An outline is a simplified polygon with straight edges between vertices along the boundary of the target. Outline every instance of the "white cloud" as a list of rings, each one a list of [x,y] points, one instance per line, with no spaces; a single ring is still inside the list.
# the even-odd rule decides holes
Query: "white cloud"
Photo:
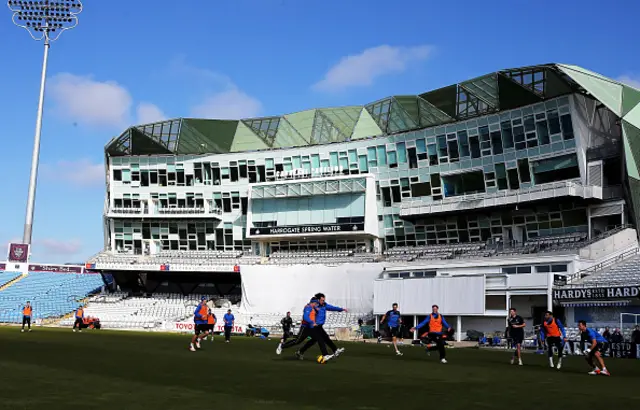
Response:
[[[68,240],[46,239],[42,239],[34,241],[34,247],[43,248],[45,252],[44,253],[48,255],[74,255],[80,252],[82,245],[79,240]]]
[[[394,47],[387,44],[367,49],[358,54],[343,57],[339,62],[329,69],[322,80],[311,87],[318,91],[333,92],[343,90],[350,87],[365,86],[371,85],[377,78],[385,75],[404,72],[410,63],[426,60],[431,53],[433,47],[425,45],[413,47]]]
[[[54,164],[43,164],[42,168],[43,176],[49,179],[64,182],[70,183],[76,186],[85,187],[103,186],[105,179],[105,169],[103,163],[94,163],[87,159],[81,159],[74,161],[61,160]]]
[[[217,119],[236,119],[260,116],[263,107],[260,101],[242,90],[226,75],[207,68],[199,67],[189,64],[183,56],[178,56],[171,61],[168,68],[168,74],[175,79],[184,82],[186,86],[195,88],[199,94],[199,102],[192,106],[189,111],[190,115],[194,117]]]
[[[130,121],[130,114],[133,100],[128,90],[116,82],[112,81],[98,81],[89,76],[81,76],[68,73],[60,73],[51,78],[48,87],[48,94],[54,103],[54,111],[56,115],[71,120],[75,123],[83,125],[126,127]]]
[[[157,122],[167,119],[166,115],[163,112],[159,107],[151,103],[144,102],[137,105],[137,124],[145,124]]]
[[[617,80],[622,83],[626,84],[640,90],[640,76],[630,75],[625,75],[618,77]]]
[[[259,116],[262,110],[262,105],[260,101],[237,89],[232,89],[212,94],[205,98],[203,102],[195,106],[191,110],[191,114],[195,117],[218,119],[234,119],[247,118]]]

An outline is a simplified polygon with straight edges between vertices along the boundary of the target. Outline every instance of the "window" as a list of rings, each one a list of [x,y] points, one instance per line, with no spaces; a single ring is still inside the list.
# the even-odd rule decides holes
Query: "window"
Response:
[[[119,169],[114,169],[113,172],[113,180],[116,181],[122,181],[122,171]]]

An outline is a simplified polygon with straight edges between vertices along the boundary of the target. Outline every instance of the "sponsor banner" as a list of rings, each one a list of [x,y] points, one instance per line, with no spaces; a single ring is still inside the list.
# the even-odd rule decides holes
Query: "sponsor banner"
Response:
[[[624,342],[622,343],[610,343],[606,352],[606,357],[619,358],[640,359],[640,344]],[[564,344],[563,351],[564,355],[583,355],[581,347],[583,346],[587,347],[591,344],[587,342],[582,343],[578,341],[568,341]]]
[[[634,298],[638,298],[640,295],[640,286],[612,286],[610,287],[586,288],[554,289],[553,293],[553,299],[560,301],[582,301],[605,300],[610,300]]]
[[[195,324],[191,321],[192,322],[166,322],[164,326],[165,330],[171,331],[175,331],[184,333],[193,332],[195,328]],[[232,333],[237,334],[245,334],[246,328],[244,325],[237,325],[237,324],[233,326]],[[224,326],[220,324],[216,324],[214,327],[214,332],[224,332]]]
[[[65,273],[82,273],[82,266],[60,265],[29,265],[29,272],[44,272]]]
[[[11,243],[9,246],[8,262],[15,262],[24,263],[28,261],[29,255],[29,244]]]
[[[306,225],[296,226],[265,227],[255,228],[250,228],[250,235],[280,235],[303,234],[329,233],[346,232],[359,232],[364,231],[364,222],[359,223],[341,224]]]
[[[0,271],[4,271],[6,268],[6,264],[2,263],[0,263]]]

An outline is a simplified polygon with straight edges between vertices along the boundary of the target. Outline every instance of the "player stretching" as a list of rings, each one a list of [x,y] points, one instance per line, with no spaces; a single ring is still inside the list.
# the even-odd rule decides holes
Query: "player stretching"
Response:
[[[439,354],[441,363],[445,364],[447,363],[446,356],[446,352],[444,344],[443,335],[444,334],[443,329],[446,328],[448,333],[452,330],[449,325],[441,314],[439,314],[439,307],[436,305],[432,305],[432,314],[431,314],[415,327],[410,329],[411,333],[425,326],[429,325],[428,335],[428,339],[435,341]]]
[[[283,349],[292,347],[302,343],[308,338],[318,343],[325,362],[333,358],[333,355],[329,355],[323,338],[318,336],[316,320],[318,312],[319,301],[313,299],[303,308],[303,319],[298,334],[295,339],[288,340],[287,342],[279,344],[276,353],[280,355]],[[303,360],[303,355],[297,350],[296,355],[298,359]]]
[[[556,347],[558,354],[558,362],[556,367],[559,371],[562,366],[562,361],[564,356],[563,347],[563,342],[566,342],[566,331],[560,320],[554,317],[552,311],[546,311],[543,323],[540,329],[540,334],[543,340],[546,340],[548,354],[549,364],[551,368],[554,368],[553,356],[554,354],[553,347]]]
[[[510,314],[508,321],[509,329],[509,336],[515,346],[514,354],[511,359],[510,363],[513,365],[517,357],[518,365],[522,366],[523,364],[521,354],[521,346],[523,342],[524,338],[524,329],[526,325],[522,317],[518,315],[515,308],[511,308],[509,312]]]
[[[214,328],[217,321],[217,319],[215,315],[211,309],[209,307],[208,311],[207,320],[207,329],[209,333],[210,337],[210,341],[213,342],[214,340]]]
[[[587,374],[594,375],[600,375],[611,376],[605,365],[601,354],[607,351],[607,342],[605,338],[593,329],[587,327],[586,321],[580,320],[578,325],[583,337],[591,343],[586,359],[593,370]],[[594,358],[595,358],[600,366],[599,368],[594,362]]]
[[[25,325],[29,326],[28,327],[28,331],[31,332],[31,324],[32,312],[32,308],[29,301],[27,301],[25,306],[24,306],[22,311],[23,315],[22,326],[21,332],[25,332]]]
[[[393,303],[392,310],[386,312],[381,319],[380,323],[383,324],[386,320],[392,340],[396,355],[401,356],[403,355],[399,350],[397,346],[397,340],[400,335],[400,327],[402,323],[401,313],[399,312],[397,303]]]
[[[76,325],[78,328],[78,332],[82,332],[82,329],[84,325],[84,310],[82,305],[80,305],[76,311],[75,314],[75,321],[73,327],[73,332],[76,332]]]
[[[338,348],[326,332],[323,327],[326,320],[326,311],[347,312],[347,309],[331,305],[326,302],[324,293],[318,293],[311,299],[310,303],[317,303],[316,312],[317,310],[316,321],[315,319],[316,325],[314,329],[316,333],[317,339],[321,339],[333,352],[332,357],[337,357],[343,353],[345,349],[343,348]],[[300,358],[302,358],[305,352],[315,344],[317,340],[311,339],[295,354]]]
[[[197,306],[194,312],[194,334],[191,340],[189,350],[193,352],[201,348],[200,341],[205,338],[208,334],[208,326],[207,321],[209,309],[206,303],[206,297],[202,297],[200,302]]]

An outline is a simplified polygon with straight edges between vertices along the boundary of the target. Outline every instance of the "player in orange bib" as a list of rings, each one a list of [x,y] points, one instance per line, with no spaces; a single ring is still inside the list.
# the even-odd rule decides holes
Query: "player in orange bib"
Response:
[[[428,339],[435,342],[439,353],[441,363],[445,364],[447,363],[444,339],[447,333],[451,331],[451,328],[443,316],[439,313],[439,309],[438,305],[432,305],[432,313],[428,316],[420,323],[410,330],[412,332],[426,326],[428,326]]]
[[[207,321],[207,327],[210,337],[210,341],[213,342],[214,340],[214,328],[217,321],[217,319],[215,315],[211,309],[209,308],[208,312]]]
[[[28,327],[28,332],[31,332],[31,322],[33,310],[31,305],[29,301],[27,301],[25,306],[23,307],[22,312],[23,316],[21,333],[25,331],[25,325],[29,326]]]

